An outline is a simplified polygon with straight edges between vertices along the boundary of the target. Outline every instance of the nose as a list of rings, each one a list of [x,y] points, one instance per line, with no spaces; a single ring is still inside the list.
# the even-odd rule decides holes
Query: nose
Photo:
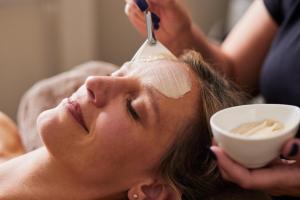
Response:
[[[91,76],[86,79],[85,83],[88,95],[88,100],[98,107],[103,107],[112,99],[116,98],[117,96],[124,95],[132,93],[134,93],[137,87],[135,86],[136,84],[131,79],[124,77],[99,76]]]

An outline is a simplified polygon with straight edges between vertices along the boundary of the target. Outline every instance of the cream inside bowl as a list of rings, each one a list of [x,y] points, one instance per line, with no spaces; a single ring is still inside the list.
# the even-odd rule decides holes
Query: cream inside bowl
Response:
[[[245,105],[227,108],[217,112],[211,117],[210,122],[211,127],[214,138],[218,145],[234,160],[248,168],[256,168],[263,167],[278,156],[284,143],[289,139],[295,136],[299,127],[300,117],[300,109],[296,106],[277,104],[253,104],[249,105]],[[236,130],[242,126],[242,132],[236,132]]]

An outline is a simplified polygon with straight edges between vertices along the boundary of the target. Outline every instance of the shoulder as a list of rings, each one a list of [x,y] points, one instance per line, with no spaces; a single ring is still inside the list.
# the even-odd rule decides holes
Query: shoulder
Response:
[[[11,158],[24,153],[24,150],[21,142],[16,124],[5,114],[0,111],[0,163]]]

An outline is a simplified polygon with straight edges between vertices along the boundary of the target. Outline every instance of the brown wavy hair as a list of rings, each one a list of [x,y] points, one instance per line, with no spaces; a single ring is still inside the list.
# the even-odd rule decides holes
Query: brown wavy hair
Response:
[[[195,51],[187,51],[180,57],[180,61],[185,63],[196,73],[199,78],[200,85],[199,96],[199,101],[196,109],[198,114],[183,127],[180,131],[180,136],[164,156],[159,167],[159,172],[179,194],[177,199],[187,200],[214,199],[215,194],[220,193],[228,188],[232,187],[232,185],[223,181],[217,168],[217,164],[209,150],[211,145],[212,137],[209,121],[211,116],[216,112],[222,109],[244,103],[246,99],[243,93],[240,92],[239,88],[216,72],[204,61],[200,54]]]

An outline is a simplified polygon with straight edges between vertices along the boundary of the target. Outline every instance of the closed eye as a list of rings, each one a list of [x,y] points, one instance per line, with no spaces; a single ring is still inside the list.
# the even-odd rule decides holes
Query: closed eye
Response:
[[[139,115],[133,107],[132,105],[132,101],[131,99],[127,99],[126,103],[127,109],[127,110],[129,114],[135,121],[139,121],[140,120],[140,116]]]

